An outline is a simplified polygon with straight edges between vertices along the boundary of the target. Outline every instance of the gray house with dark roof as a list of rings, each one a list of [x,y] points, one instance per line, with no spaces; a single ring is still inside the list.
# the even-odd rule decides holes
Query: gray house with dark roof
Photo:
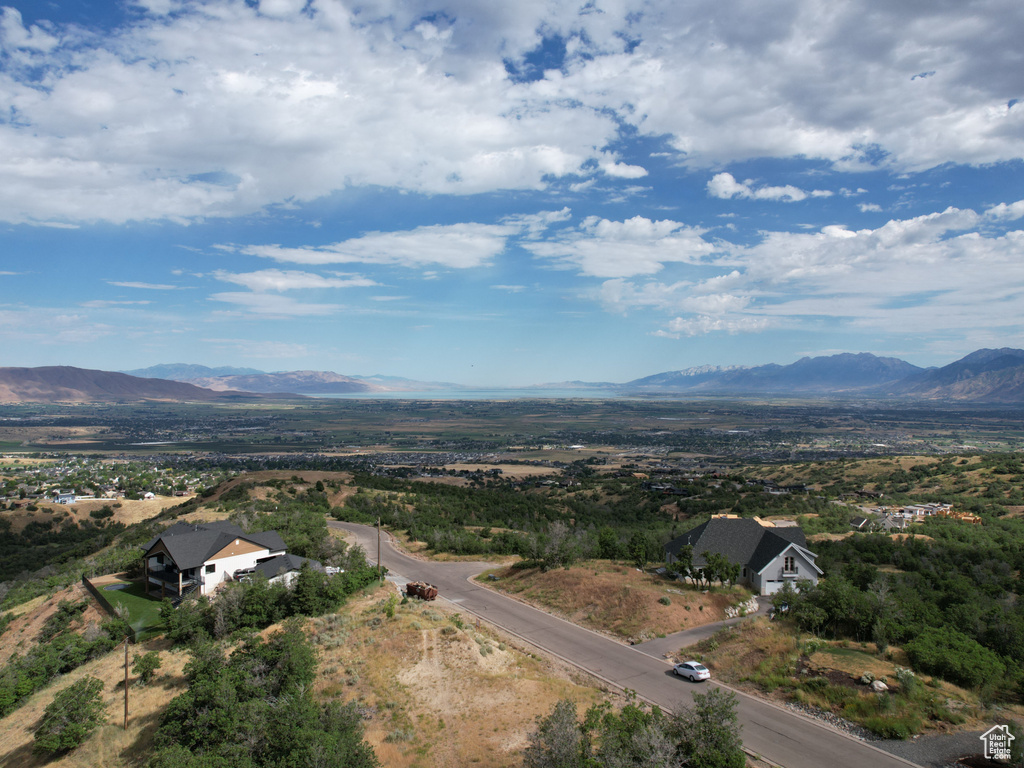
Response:
[[[816,584],[823,571],[815,565],[816,554],[807,549],[805,535],[798,526],[779,527],[758,519],[718,516],[697,527],[667,544],[665,548],[667,563],[673,563],[684,546],[691,546],[693,566],[698,569],[707,564],[706,555],[713,552],[721,553],[730,563],[740,564],[741,569],[740,581],[749,584],[758,594],[767,595],[780,591],[785,583],[805,579]]]
[[[270,578],[276,578],[300,567],[305,558],[287,554],[284,542],[275,531],[248,533],[232,523],[222,521],[202,524],[176,523],[143,546],[147,593],[157,586],[161,595],[180,597],[197,590],[202,595],[210,594],[221,583],[232,580],[238,572],[252,572],[258,568]],[[319,568],[319,562],[309,560],[313,566]]]

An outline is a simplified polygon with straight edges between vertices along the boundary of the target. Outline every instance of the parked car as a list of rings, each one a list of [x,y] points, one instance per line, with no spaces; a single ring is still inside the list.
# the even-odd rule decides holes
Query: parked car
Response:
[[[708,680],[710,677],[710,671],[703,665],[696,661],[688,661],[674,665],[673,670],[676,675],[687,678],[693,682]]]

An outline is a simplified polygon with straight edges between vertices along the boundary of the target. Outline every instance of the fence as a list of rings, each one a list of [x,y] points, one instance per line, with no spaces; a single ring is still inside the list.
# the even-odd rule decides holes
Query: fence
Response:
[[[118,618],[115,607],[89,579],[83,572],[82,579],[83,585],[86,589],[97,601],[104,610],[113,618]],[[137,633],[134,628],[130,628],[130,639],[135,644],[138,640]]]

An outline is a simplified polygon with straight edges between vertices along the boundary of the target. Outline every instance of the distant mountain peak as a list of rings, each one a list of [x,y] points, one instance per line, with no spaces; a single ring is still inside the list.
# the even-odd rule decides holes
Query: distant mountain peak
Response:
[[[256,369],[225,366],[211,368],[204,365],[177,363],[175,364],[162,364],[151,366],[147,368],[124,371],[125,374],[144,378],[165,379],[177,381],[186,381],[206,377],[216,377],[234,375],[249,375],[263,373]]]

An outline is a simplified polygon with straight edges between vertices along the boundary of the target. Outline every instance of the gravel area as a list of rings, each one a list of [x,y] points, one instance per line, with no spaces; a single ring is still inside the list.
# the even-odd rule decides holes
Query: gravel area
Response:
[[[788,702],[784,705],[788,708],[821,721],[862,741],[877,742],[876,746],[880,745],[881,741],[875,734],[859,725],[834,714],[809,705],[792,702]]]
[[[948,734],[926,734],[906,740],[883,739],[857,724],[836,715],[808,705],[788,702],[785,707],[821,721],[862,741],[870,742],[873,746],[927,768],[961,768],[956,761],[967,756],[980,757],[982,752],[981,731],[967,731]]]
[[[984,731],[967,731],[949,734],[927,734],[903,741],[893,740],[877,740],[874,745],[890,753],[918,764],[932,768],[945,768],[956,765],[958,759],[967,756],[980,756],[982,752],[982,743],[979,738]]]

